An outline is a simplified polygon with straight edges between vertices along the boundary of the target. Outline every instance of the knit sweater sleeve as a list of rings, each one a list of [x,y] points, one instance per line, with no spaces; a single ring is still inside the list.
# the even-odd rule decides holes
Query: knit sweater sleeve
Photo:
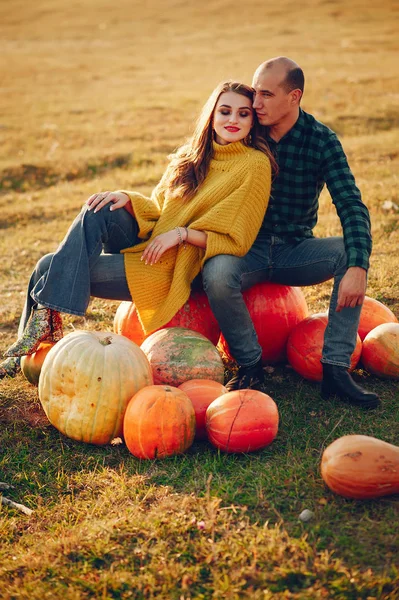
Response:
[[[248,252],[254,242],[262,223],[269,200],[271,185],[271,169],[270,162],[266,155],[260,152],[251,154],[246,175],[239,187],[210,210],[207,215],[206,224],[202,227],[201,219],[190,224],[191,228],[205,231],[207,235],[207,243],[202,263],[214,256],[220,254],[230,254],[238,256],[243,256]]]
[[[138,192],[123,190],[118,190],[124,193],[129,197],[131,203],[132,213],[138,224],[139,228],[138,236],[142,239],[146,239],[151,233],[160,216],[164,200],[164,195],[160,188],[160,183],[154,189],[150,198]]]

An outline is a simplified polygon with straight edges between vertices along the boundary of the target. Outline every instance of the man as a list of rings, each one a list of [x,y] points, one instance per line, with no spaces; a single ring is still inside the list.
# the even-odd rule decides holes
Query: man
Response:
[[[261,124],[266,127],[268,141],[278,163],[279,171],[272,185],[271,197],[262,227],[250,252],[242,258],[225,255],[214,257],[205,264],[203,275],[204,286],[212,308],[239,368],[237,375],[226,384],[229,390],[251,387],[259,389],[263,381],[261,351],[253,324],[242,296],[242,290],[262,280],[295,286],[313,285],[334,278],[334,282],[322,355],[323,371],[322,394],[325,398],[333,394],[345,401],[368,409],[377,407],[380,403],[378,396],[365,390],[355,383],[348,372],[351,355],[355,347],[360,313],[366,290],[367,272],[371,250],[370,218],[347,162],[345,154],[335,133],[300,108],[304,85],[304,74],[295,62],[285,57],[278,57],[262,63],[255,72],[253,82],[255,93],[253,106]],[[343,237],[315,238],[312,231],[317,222],[318,200],[325,183],[328,189],[342,224]]]

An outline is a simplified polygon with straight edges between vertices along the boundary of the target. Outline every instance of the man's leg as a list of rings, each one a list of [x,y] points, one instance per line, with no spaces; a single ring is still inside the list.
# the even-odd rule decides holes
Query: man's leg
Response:
[[[259,388],[263,381],[263,373],[261,361],[262,350],[258,342],[257,335],[242,294],[242,290],[257,282],[266,280],[268,272],[268,261],[269,253],[267,241],[258,239],[248,254],[244,257],[237,257],[229,255],[220,255],[208,260],[204,267],[202,275],[204,289],[207,294],[211,308],[217,320],[231,352],[239,366],[238,374],[226,385],[229,390],[238,389],[246,387]]]
[[[312,238],[304,241],[297,245],[277,244],[272,248],[272,266],[271,281],[282,284],[298,286],[313,285],[334,278],[334,282],[329,309],[328,323],[325,334],[322,354],[323,374],[322,395],[326,397],[331,394],[335,394],[347,401],[365,408],[374,408],[380,404],[378,398],[375,394],[367,392],[354,383],[347,370],[350,365],[350,358],[356,345],[356,339],[361,309],[361,306],[345,308],[339,312],[336,311],[339,285],[347,269],[346,254],[342,238]]]

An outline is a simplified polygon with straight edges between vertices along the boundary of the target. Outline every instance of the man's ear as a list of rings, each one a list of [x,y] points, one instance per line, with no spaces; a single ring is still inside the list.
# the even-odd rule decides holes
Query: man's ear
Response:
[[[302,96],[302,93],[300,89],[295,89],[291,91],[291,103],[294,104],[299,104]]]

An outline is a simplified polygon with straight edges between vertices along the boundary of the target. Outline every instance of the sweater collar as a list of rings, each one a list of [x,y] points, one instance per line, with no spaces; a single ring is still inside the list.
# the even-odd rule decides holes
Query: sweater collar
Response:
[[[244,154],[248,153],[249,147],[245,146],[241,141],[235,142],[225,145],[221,145],[213,140],[213,159],[218,160],[229,160]]]

